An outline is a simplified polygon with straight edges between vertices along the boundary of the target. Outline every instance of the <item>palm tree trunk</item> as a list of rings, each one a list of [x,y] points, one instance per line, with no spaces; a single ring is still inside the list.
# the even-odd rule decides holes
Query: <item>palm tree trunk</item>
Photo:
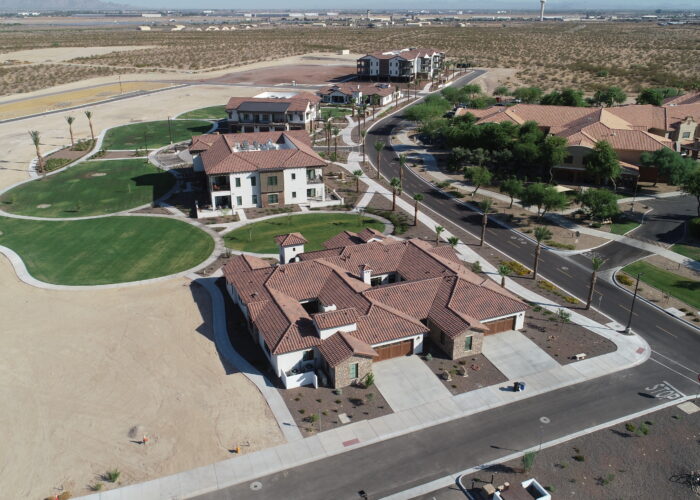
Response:
[[[512,208],[514,202],[514,198],[512,195],[510,198],[510,202],[509,209]]]
[[[397,193],[395,187],[392,191],[392,211],[395,211],[396,207],[396,195]]]
[[[37,144],[36,148],[37,162],[39,173],[43,173],[44,169],[43,163],[43,159],[41,155],[40,147]]]
[[[72,129],[72,126],[69,126],[69,131],[70,135],[71,145],[73,148],[74,144],[74,137]]]
[[[485,237],[485,234],[488,222],[488,217],[486,213],[484,213],[482,217],[482,229],[481,233],[480,246],[483,246]]]
[[[93,128],[93,125],[91,119],[89,121],[89,125],[91,134],[91,138],[94,143],[95,140],[94,132]]]
[[[590,309],[593,298],[597,275],[596,271],[593,271],[591,277],[590,286],[586,305],[585,309],[587,310]]]
[[[504,288],[505,288],[505,280],[506,278],[504,274],[501,278],[501,287]]]
[[[533,269],[533,279],[536,280],[537,278],[539,261],[541,249],[541,245],[538,241],[536,248],[535,255],[535,259]]]
[[[360,180],[358,176],[356,179],[356,192],[359,193],[359,184]]]
[[[334,138],[334,153],[337,160],[337,149],[338,145],[337,144],[338,138],[337,134]]]
[[[379,151],[377,155],[377,179],[380,179],[380,174],[381,156],[381,151]]]
[[[414,210],[414,221],[413,225],[416,226],[417,226],[417,220],[419,207],[418,206],[418,200],[415,201]]]

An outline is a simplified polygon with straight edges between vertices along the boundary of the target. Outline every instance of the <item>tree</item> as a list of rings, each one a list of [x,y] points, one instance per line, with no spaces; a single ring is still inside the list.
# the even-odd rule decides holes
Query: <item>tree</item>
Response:
[[[439,245],[439,241],[441,233],[445,231],[445,228],[439,225],[434,228],[436,235],[436,246]]]
[[[641,91],[636,99],[636,104],[649,104],[658,106],[662,105],[665,97],[664,93],[662,89],[650,88],[646,88]]]
[[[477,167],[473,167],[465,168],[464,173],[465,179],[469,180],[474,184],[475,188],[471,195],[474,196],[479,188],[483,184],[487,184],[491,182],[492,176],[491,172],[485,167],[475,166]]]
[[[597,278],[597,273],[600,268],[605,261],[600,256],[594,256],[591,261],[592,272],[587,301],[585,309],[590,309],[591,304],[593,299],[594,291]]]
[[[513,96],[521,101],[525,103],[537,103],[541,98],[543,93],[541,89],[537,87],[520,87],[513,92]]]
[[[625,102],[627,98],[626,94],[620,87],[614,86],[603,88],[595,92],[593,99],[595,103],[604,105],[610,107],[616,104],[621,104]]]
[[[601,220],[610,218],[619,213],[619,208],[615,194],[608,190],[604,189],[589,189],[577,195],[577,200],[586,212],[587,216],[594,220]]]
[[[324,129],[326,138],[327,150],[327,156],[330,156],[330,152],[331,136],[333,128],[333,124],[330,118],[324,123]]]
[[[510,203],[509,208],[512,208],[514,200],[514,198],[519,197],[522,193],[524,189],[524,185],[520,180],[515,177],[511,177],[503,181],[502,181],[499,188],[501,192],[507,194],[510,198]]]
[[[72,128],[72,124],[74,123],[75,119],[73,116],[66,116],[65,118],[67,123],[69,127],[69,130],[71,145],[73,147],[75,143],[74,142],[74,136]]]
[[[510,91],[506,85],[501,85],[497,87],[496,87],[492,94],[495,96],[508,96],[510,95]]]
[[[501,277],[501,287],[505,288],[505,283],[506,277],[510,274],[511,270],[509,266],[502,264],[497,268],[498,273]]]
[[[669,148],[663,148],[652,152],[643,152],[640,159],[643,166],[656,168],[655,186],[661,176],[667,179],[668,183],[672,185],[680,185],[687,174],[692,168],[695,162],[692,158],[684,158],[679,154]]]
[[[336,157],[337,159],[337,156],[338,136],[340,135],[340,131],[337,127],[333,127],[331,131],[332,134],[334,138],[334,153]]]
[[[380,177],[381,154],[381,153],[385,146],[385,143],[382,141],[377,141],[374,143],[374,147],[377,153],[377,179],[381,178]]]
[[[362,148],[363,159],[363,163],[365,163],[366,159],[365,152],[365,139],[367,132],[367,130],[361,130],[360,132]]]
[[[418,220],[418,216],[419,204],[424,198],[423,194],[418,193],[414,195],[413,194],[414,206],[414,226],[417,226]]]
[[[586,107],[586,102],[583,96],[583,91],[571,89],[572,88],[566,88],[561,91],[554,91],[547,94],[542,97],[540,102],[544,105],[554,105],[576,107]]]
[[[563,163],[568,154],[566,138],[550,135],[545,138],[540,148],[540,161],[549,174],[549,183],[552,183],[553,179],[553,169],[554,167]]]
[[[95,138],[92,120],[92,113],[90,110],[86,110],[84,113],[87,118],[89,122],[89,126],[91,135],[91,139],[94,143]]]
[[[459,240],[457,237],[453,236],[452,236],[448,238],[448,244],[454,249],[459,242]]]
[[[542,211],[539,216],[540,218],[544,216],[546,212],[553,211],[562,210],[568,206],[568,200],[565,194],[557,191],[553,186],[546,186],[542,202]]]
[[[349,101],[351,105],[351,117],[355,118],[354,117],[355,115],[356,103],[357,102],[356,98],[352,97],[349,100]]]
[[[398,158],[399,164],[399,178],[401,182],[402,184],[403,182],[404,170],[405,169],[407,164],[408,158],[406,154],[399,154]]]
[[[533,279],[536,280],[537,278],[538,268],[541,250],[541,246],[542,242],[546,240],[551,239],[552,235],[551,231],[547,228],[543,226],[539,226],[534,229],[534,235],[537,243],[535,251],[535,256],[533,270]]]
[[[37,169],[40,174],[44,171],[44,167],[43,160],[40,149],[40,134],[37,130],[28,131],[33,143],[34,144],[37,158]]]
[[[479,207],[482,212],[482,226],[480,242],[480,246],[483,246],[484,243],[486,230],[488,222],[488,215],[493,205],[493,201],[489,199],[485,199],[479,203]]]
[[[609,142],[602,140],[595,145],[593,152],[586,156],[584,160],[586,171],[595,178],[596,184],[600,186],[603,178],[611,181],[613,185],[613,189],[616,190],[616,179],[618,179],[621,173],[620,163],[616,153],[612,146]]]
[[[395,177],[391,179],[390,184],[392,188],[392,211],[396,211],[396,202],[397,194],[400,195],[402,190],[401,180]]]
[[[700,166],[696,166],[693,170],[689,172],[681,185],[682,191],[688,195],[695,196],[698,202],[697,213],[700,218]]]
[[[359,193],[359,186],[360,178],[362,177],[363,173],[362,169],[357,169],[352,172],[352,174],[356,181],[356,192]]]

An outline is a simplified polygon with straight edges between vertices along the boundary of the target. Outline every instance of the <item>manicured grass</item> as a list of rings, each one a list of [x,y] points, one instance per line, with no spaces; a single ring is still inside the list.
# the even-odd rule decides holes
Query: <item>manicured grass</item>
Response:
[[[667,271],[642,261],[639,261],[624,267],[623,271],[635,277],[638,273],[642,273],[640,280],[673,296],[692,307],[700,309],[700,281],[692,280]]]
[[[632,221],[625,221],[627,222],[613,223],[611,226],[611,233],[619,235],[622,235],[635,228],[639,226],[640,224],[636,222]]]
[[[168,120],[125,125],[108,130],[101,148],[108,150],[124,150],[147,149],[152,149],[161,147],[170,143],[170,131],[172,134],[172,142],[179,142],[189,139],[194,135],[206,133],[213,125],[209,122],[198,120],[171,120],[169,129]]]
[[[676,244],[671,247],[671,250],[675,252],[685,256],[691,259],[700,261],[700,246],[693,246],[685,244]]]
[[[175,180],[172,175],[144,162],[143,159],[122,159],[84,162],[55,175],[37,179],[17,187],[0,196],[0,208],[8,212],[24,215],[48,217],[77,217],[113,213],[149,203],[165,194],[173,185]]]
[[[193,267],[209,257],[214,247],[213,239],[200,229],[181,221],[160,217],[117,216],[77,221],[43,221],[25,220],[0,217],[0,244],[11,248],[21,256],[31,275],[40,280],[55,284],[74,285],[92,285],[124,282],[148,279],[180,272]]]
[[[217,120],[227,118],[227,114],[224,105],[217,105],[219,106],[214,106],[202,108],[190,111],[179,115],[178,119],[208,119]]]
[[[329,117],[336,118],[341,118],[348,115],[352,114],[352,109],[343,108],[329,107],[321,108],[321,116],[323,120],[327,120]]]
[[[310,242],[305,245],[306,251],[323,249],[322,243],[339,233],[346,230],[357,232],[368,226],[378,230],[384,230],[384,224],[372,218],[348,214],[312,214],[292,215],[265,220],[245,226],[228,233],[224,237],[227,246],[239,250],[257,253],[278,253],[278,248],[274,240],[275,236],[292,232],[300,232]]]

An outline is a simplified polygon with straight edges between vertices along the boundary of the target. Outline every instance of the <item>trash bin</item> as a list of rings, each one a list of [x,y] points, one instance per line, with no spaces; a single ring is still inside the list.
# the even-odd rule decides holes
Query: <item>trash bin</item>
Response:
[[[520,383],[516,381],[515,383],[514,381],[514,386],[513,388],[514,392],[518,392],[520,389]]]
[[[520,391],[524,391],[525,389],[525,383],[521,382],[519,382],[519,389]]]

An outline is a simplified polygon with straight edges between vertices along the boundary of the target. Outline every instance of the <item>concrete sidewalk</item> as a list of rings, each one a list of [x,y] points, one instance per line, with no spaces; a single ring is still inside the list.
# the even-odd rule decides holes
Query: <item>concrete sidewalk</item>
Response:
[[[537,345],[519,331],[509,331],[494,335],[484,335],[482,350],[483,355],[490,361],[508,378],[516,380],[539,372],[551,370],[558,368],[559,364]]]

